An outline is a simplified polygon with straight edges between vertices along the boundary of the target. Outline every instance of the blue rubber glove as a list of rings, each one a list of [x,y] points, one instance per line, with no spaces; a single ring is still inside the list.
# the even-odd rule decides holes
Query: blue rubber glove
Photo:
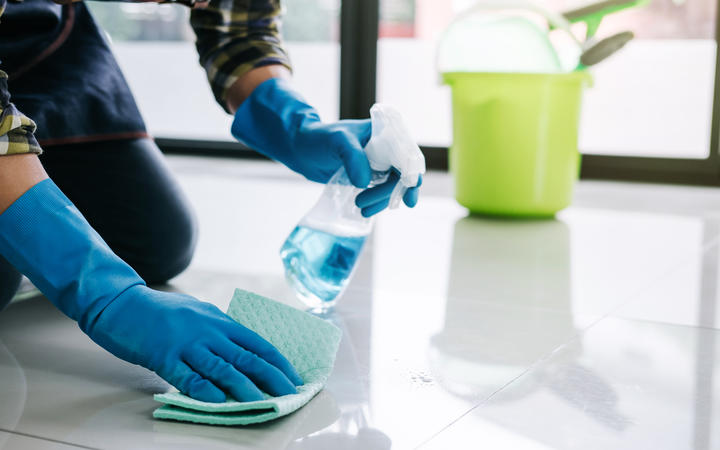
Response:
[[[278,161],[312,181],[327,183],[340,168],[344,167],[352,184],[359,188],[365,188],[370,184],[372,172],[363,149],[371,137],[371,120],[344,120],[330,124],[323,123],[317,111],[292,89],[288,81],[276,78],[265,81],[257,87],[236,112],[231,131],[234,137],[249,147],[268,157]],[[376,186],[360,194],[357,203],[366,217],[376,214],[386,208],[390,200],[390,196],[399,178],[391,175],[387,182],[380,186]],[[403,198],[408,207],[414,207],[418,197],[418,187],[408,190]]]
[[[400,178],[399,173],[393,169],[388,177],[388,180],[381,184],[365,190],[357,196],[355,202],[364,217],[370,217],[382,211],[388,207],[391,200],[392,194]],[[420,174],[417,186],[412,188],[407,189],[403,196],[403,200],[406,205],[411,208],[415,207],[418,201],[419,190],[422,185],[423,179]]]
[[[185,295],[150,290],[132,268],[115,255],[79,212],[51,180],[45,180],[29,190],[0,216],[0,253],[16,268],[30,279],[52,303],[68,316],[76,320],[82,330],[101,346],[116,356],[154,371],[185,394],[202,401],[221,402],[226,401],[226,392],[241,401],[261,400],[263,396],[258,388],[274,396],[295,393],[302,380],[288,361],[270,344],[253,332],[235,322],[214,306]]]

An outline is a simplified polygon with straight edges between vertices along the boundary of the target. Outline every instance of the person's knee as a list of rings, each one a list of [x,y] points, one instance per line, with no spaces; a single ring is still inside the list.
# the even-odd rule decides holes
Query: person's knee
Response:
[[[118,256],[132,266],[146,282],[153,284],[163,283],[181,273],[190,263],[194,252],[197,235],[197,228],[193,210],[156,144],[150,139],[123,140],[96,143],[76,144],[55,147],[44,155],[44,164],[51,176]]]
[[[22,277],[1,255],[0,258],[0,311],[2,311],[10,302],[18,290]]]
[[[184,204],[172,212],[166,211],[162,223],[151,224],[151,228],[143,240],[145,244],[141,252],[132,261],[128,261],[143,279],[149,284],[162,284],[180,274],[189,266],[195,251],[197,239],[197,224],[193,213],[189,206]]]

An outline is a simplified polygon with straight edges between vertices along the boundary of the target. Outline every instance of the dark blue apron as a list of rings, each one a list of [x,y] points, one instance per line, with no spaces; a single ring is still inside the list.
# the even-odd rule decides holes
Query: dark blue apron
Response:
[[[19,3],[10,0],[0,20],[0,68],[9,74],[9,89],[13,102],[20,110],[38,124],[36,136],[41,145],[120,139],[147,136],[145,125],[128,86],[103,35],[84,4],[58,5],[49,0],[25,0]]]

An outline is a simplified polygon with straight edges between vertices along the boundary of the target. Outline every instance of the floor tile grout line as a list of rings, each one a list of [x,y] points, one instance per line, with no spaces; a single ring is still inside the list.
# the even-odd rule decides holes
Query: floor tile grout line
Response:
[[[527,373],[527,372],[533,368],[531,367],[521,373],[493,392],[487,397],[466,411],[426,439],[414,448],[418,449],[429,443],[440,434],[471,413],[489,401],[498,393]]]
[[[635,320],[633,319],[626,319],[617,315],[616,314],[623,308],[635,301],[638,295],[646,289],[650,287],[650,284],[660,279],[663,279],[683,267],[680,263],[664,271],[659,275],[653,278],[643,285],[643,287],[637,289],[631,294],[625,297],[625,300],[620,302],[605,313],[600,315],[596,320],[582,330],[581,331],[581,335],[595,326],[601,321],[609,318],[614,319]],[[703,245],[700,254],[704,257],[705,253],[720,242],[720,235],[716,235],[715,237]],[[657,324],[662,322],[653,322]],[[646,321],[650,323],[654,321]]]
[[[632,322],[658,326],[663,326],[685,328],[709,331],[720,332],[720,328],[712,327],[704,325],[694,325],[683,323],[675,323],[652,319],[647,319],[626,317],[609,313],[609,315],[600,319],[608,319]]]
[[[585,330],[581,330],[566,342],[560,344],[556,347],[530,364],[526,369],[494,391],[488,396],[442,428],[414,448],[420,448],[425,445],[459,421],[477,409],[486,404],[498,394],[523,377],[530,372],[534,370],[550,359],[553,355],[565,348],[574,342],[577,342]]]
[[[618,317],[614,315],[621,308],[632,302],[637,293],[628,296],[627,301],[617,305],[604,315],[600,315],[597,319],[581,330],[566,342],[559,345],[551,351],[534,362],[525,370],[493,392],[487,397],[452,421],[422,442],[416,448],[421,448],[459,421],[480,407],[486,404],[499,393],[521,378],[547,361],[555,354],[575,342],[579,341],[581,337],[605,319],[625,320],[669,326],[683,327],[697,329],[701,328],[713,331],[720,331],[715,328],[677,324],[669,324],[647,320],[629,319]],[[720,234],[702,246],[701,254],[704,254],[720,242]],[[663,274],[653,279],[653,280],[669,274],[677,270],[679,266],[667,269]]]
[[[579,339],[603,320],[616,318],[613,314],[623,307],[632,302],[639,292],[644,290],[648,284],[669,274],[677,270],[681,266],[678,264],[666,270],[661,274],[646,283],[646,286],[629,295],[622,301],[616,305],[607,313],[600,315],[587,326],[580,330],[571,338],[566,342],[559,345],[552,350],[535,361],[524,371],[503,385],[479,403],[468,410],[442,428],[422,442],[416,448],[420,448],[428,443],[460,420],[480,407],[486,404],[499,393],[521,378],[547,361],[555,354]],[[720,235],[718,235],[702,246],[701,254],[703,255],[720,241]]]
[[[593,316],[598,319],[590,326],[603,319],[609,317],[618,317],[613,315],[620,309],[633,302],[638,295],[649,287],[651,283],[664,278],[683,267],[680,261],[678,264],[669,267],[662,271],[659,275],[652,277],[640,287],[634,290],[629,295],[621,295],[622,300],[611,308],[609,312],[596,314],[585,314],[589,317]],[[550,312],[561,313],[566,311],[548,307],[538,306],[517,306],[501,304],[495,301],[475,298],[464,295],[447,295],[446,300],[451,298],[459,300],[475,302],[490,306],[498,305],[510,309],[525,309],[543,312]],[[703,255],[720,242],[720,234],[719,234],[702,245],[700,252]],[[372,287],[361,286],[348,286],[347,292],[364,293],[371,293],[376,290]],[[385,289],[385,291],[394,291],[391,289]],[[574,313],[569,311],[571,315]],[[691,258],[688,255],[687,259]]]
[[[647,283],[641,288],[627,297],[626,301],[619,303],[618,304],[582,330],[582,335],[603,320],[607,319],[636,320],[634,319],[627,319],[617,315],[621,309],[631,304],[643,290],[649,287],[649,284],[659,279],[663,279],[681,268],[682,264],[679,264],[664,271],[664,272]],[[702,257],[711,249],[720,242],[720,235],[716,235],[715,237],[703,245],[700,253]],[[663,322],[647,321],[645,322],[661,323]],[[669,326],[673,324],[665,324]],[[683,326],[678,324],[674,325]]]
[[[465,417],[492,400],[498,394],[527,374],[543,364],[550,359],[553,355],[562,350],[571,344],[580,340],[580,337],[603,320],[608,319],[624,320],[669,326],[698,329],[698,328],[713,331],[720,332],[718,329],[706,327],[685,325],[681,324],[671,324],[633,319],[628,319],[607,315],[600,318],[579,332],[566,342],[559,345],[551,351],[534,362],[525,370],[493,392],[487,397],[463,413],[426,439],[414,448],[418,449],[424,446]]]
[[[640,322],[666,325],[688,327],[697,329],[718,330],[718,328],[696,325],[692,325],[671,323],[655,320],[631,318],[625,317],[619,314],[621,309],[633,303],[641,290],[644,291],[644,288],[631,295],[627,302],[617,305],[601,317],[598,321],[608,318],[635,321]],[[714,247],[720,245],[720,233],[703,245],[700,253],[703,260],[706,254]],[[653,279],[653,281],[664,278],[671,275],[676,271],[681,269],[683,267],[679,265],[666,271],[660,276]],[[594,322],[591,326],[595,324]]]
[[[580,330],[571,338],[566,342],[559,345],[549,352],[534,362],[525,370],[493,392],[487,397],[436,432],[415,447],[420,449],[456,423],[480,407],[486,404],[499,393],[521,378],[547,361],[555,354],[571,344],[580,340],[580,338],[602,321],[606,319],[633,320],[614,316],[621,309],[634,301],[634,299],[652,283],[669,275],[683,266],[679,263],[666,269],[659,275],[648,280],[642,287],[637,289],[632,293],[626,296],[606,313],[597,315],[597,318],[587,326]],[[720,242],[720,234],[719,234],[702,245],[700,254],[703,255]],[[554,311],[553,309],[541,308],[539,309],[550,311]],[[709,328],[708,329],[717,331],[717,329]],[[356,290],[365,290],[361,288]]]
[[[532,363],[521,373],[509,381],[493,392],[487,397],[452,421],[414,448],[419,448],[425,445],[453,425],[476,409],[486,404],[499,393],[533,370],[545,363],[554,355],[575,342],[579,341],[583,335],[602,321],[606,319],[616,319],[610,314],[620,308],[621,304],[610,312],[599,317],[589,325],[580,330],[572,337],[567,341],[559,345]],[[617,318],[620,320],[630,320],[628,319]],[[670,272],[675,269],[669,269]]]
[[[73,447],[91,450],[102,450],[98,448],[86,446],[81,444],[77,444],[69,442],[51,438],[34,435],[27,433],[20,432],[15,430],[11,430],[3,428],[0,428],[0,432],[6,432],[6,433],[25,437],[30,438],[37,439]]]

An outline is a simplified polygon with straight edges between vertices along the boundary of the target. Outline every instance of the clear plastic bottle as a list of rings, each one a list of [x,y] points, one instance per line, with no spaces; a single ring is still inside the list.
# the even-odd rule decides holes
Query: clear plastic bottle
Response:
[[[355,197],[362,191],[350,183],[345,170],[341,168],[330,180],[317,203],[301,220],[287,239],[280,251],[287,279],[301,300],[314,310],[325,311],[334,305],[336,300],[344,290],[352,276],[365,242],[373,227],[374,218],[365,218],[355,204]],[[399,113],[389,105],[377,104],[371,109],[372,125],[372,137],[365,148],[373,173],[372,186],[384,183],[393,167],[400,172],[401,179],[393,193],[390,206],[397,207],[406,189],[417,185],[419,176],[425,172],[425,160],[418,146],[412,139]]]

